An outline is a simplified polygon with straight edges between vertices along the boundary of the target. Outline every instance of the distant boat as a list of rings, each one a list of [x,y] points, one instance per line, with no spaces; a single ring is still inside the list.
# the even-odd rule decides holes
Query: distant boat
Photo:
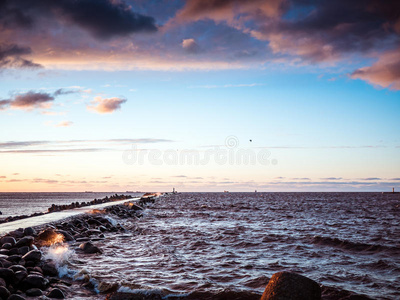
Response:
[[[135,193],[132,191],[126,191],[126,193]]]
[[[85,191],[85,193],[95,193],[92,191]]]

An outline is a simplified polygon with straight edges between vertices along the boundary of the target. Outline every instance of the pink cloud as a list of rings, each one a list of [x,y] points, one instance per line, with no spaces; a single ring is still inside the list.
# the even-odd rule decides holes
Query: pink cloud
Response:
[[[115,111],[120,109],[122,104],[126,102],[128,100],[127,99],[115,97],[111,98],[103,98],[99,96],[95,97],[91,104],[87,106],[88,109],[97,113],[103,114],[108,113],[112,113]]]
[[[381,87],[388,88],[395,90],[400,90],[400,47],[398,49],[384,53],[379,59],[378,61],[371,66],[361,68],[356,70],[351,74],[351,78],[356,79],[361,79],[370,83]]]

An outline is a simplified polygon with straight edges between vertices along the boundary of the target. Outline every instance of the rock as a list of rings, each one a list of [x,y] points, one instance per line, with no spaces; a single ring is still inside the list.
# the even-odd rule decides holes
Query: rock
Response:
[[[2,286],[0,286],[0,299],[8,299],[9,295],[10,297],[10,293],[9,291],[6,287]]]
[[[2,249],[5,249],[10,250],[11,249],[13,245],[10,243],[5,243],[2,245]],[[15,239],[14,240],[15,242]]]
[[[8,268],[15,272],[20,271],[27,271],[25,267],[21,265],[14,265]]]
[[[95,246],[90,242],[87,242],[80,244],[79,248],[84,251],[84,253],[88,254],[101,253],[103,252],[99,249],[99,248]]]
[[[15,247],[21,248],[19,247],[27,246],[31,247],[34,241],[34,238],[31,236],[26,236],[17,241],[16,245],[15,243]]]
[[[62,230],[57,230],[56,232],[62,235],[63,235],[64,239],[64,241],[73,241],[75,240],[72,235],[67,232],[68,231]]]
[[[18,285],[21,281],[22,281],[28,276],[28,272],[23,270],[19,271],[16,271],[15,274],[15,280]]]
[[[98,291],[101,293],[106,293],[115,292],[118,288],[119,285],[116,283],[114,283],[100,282],[97,287]]]
[[[30,274],[22,281],[20,285],[23,290],[27,290],[33,288],[38,288],[42,290],[44,290],[45,289],[47,284],[48,284],[48,280],[43,277],[44,276]]]
[[[22,238],[24,236],[23,229],[21,228],[18,229],[9,233],[12,236],[16,238]],[[19,217],[18,219],[20,219]]]
[[[3,278],[8,284],[14,281],[15,279],[15,273],[11,270],[7,268],[0,268],[0,278]]]
[[[4,279],[2,278],[0,278],[0,286],[6,287],[7,285]]]
[[[16,241],[14,237],[8,236],[4,236],[6,237],[1,238],[0,243],[4,245],[4,244],[8,243],[12,245],[13,247],[16,243]]]
[[[54,228],[50,228],[50,227],[40,232],[37,237],[37,242],[41,245],[49,246],[55,243],[64,241],[63,240],[63,236],[57,233]]]
[[[17,294],[11,294],[13,295],[9,296],[7,300],[24,300],[26,299],[22,296]]]
[[[0,251],[0,255],[7,255],[8,256],[10,251],[7,249],[1,249]]]
[[[30,261],[39,262],[41,260],[42,254],[40,250],[31,250],[22,257],[25,261]]]
[[[24,229],[24,235],[27,236],[32,236],[36,234],[36,232],[32,227],[28,227]]]
[[[43,274],[49,276],[58,276],[58,271],[55,264],[52,262],[47,262],[42,265]]]
[[[22,256],[18,254],[16,254],[8,256],[7,260],[15,264],[16,263],[20,262],[22,258]]]
[[[271,278],[260,300],[321,300],[321,289],[318,283],[304,276],[295,273],[287,272],[280,272],[274,274]]]
[[[10,248],[8,255],[11,256],[9,255],[14,255],[19,254],[19,252],[18,248],[13,248],[11,250]]]
[[[30,289],[25,292],[27,296],[34,297],[41,296],[43,294],[42,290],[41,290],[37,288],[34,288]]]
[[[30,251],[30,247],[28,246],[25,246],[18,248],[18,254],[23,255],[24,255]]]
[[[47,296],[50,298],[63,299],[65,298],[65,296],[63,292],[59,289],[57,288],[53,288],[48,294]]]

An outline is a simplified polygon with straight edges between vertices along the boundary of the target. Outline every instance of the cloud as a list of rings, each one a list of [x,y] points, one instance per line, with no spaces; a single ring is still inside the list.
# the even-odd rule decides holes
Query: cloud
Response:
[[[282,0],[272,0],[268,1],[262,0],[249,0],[245,1],[237,0],[188,0],[183,8],[177,12],[174,22],[178,23],[198,21],[204,19],[211,19],[218,22],[225,21],[233,25],[234,21],[239,22],[236,17],[240,15],[258,14],[264,17],[275,17],[281,14],[286,1]]]
[[[111,98],[105,98],[105,99],[99,96],[95,97],[91,104],[87,106],[88,110],[94,111],[94,112],[102,114],[108,113],[112,113],[115,111],[120,109],[122,104],[126,102],[128,100],[127,99],[115,97]]]
[[[191,53],[198,53],[200,51],[200,47],[199,46],[195,40],[196,39],[190,38],[192,39],[184,39],[182,42],[182,47],[186,52]]]
[[[370,177],[366,178],[360,178],[360,180],[371,181],[377,181],[381,180],[381,178],[373,177]]]
[[[154,18],[134,12],[125,2],[117,0],[82,0],[78,1],[62,0],[55,1],[51,0],[4,0],[1,5],[0,24],[4,28],[8,29],[14,27],[27,30],[47,30],[46,25],[53,23],[53,29],[55,25],[72,26],[85,30],[98,39],[108,39],[117,36],[126,36],[136,32],[157,31]]]
[[[340,180],[344,178],[341,177],[329,177],[325,178],[319,178],[322,180]]]
[[[63,121],[54,126],[59,127],[69,127],[73,125],[73,122],[69,121]]]
[[[42,67],[38,64],[36,64],[29,60],[24,58],[21,56],[29,55],[33,52],[30,47],[25,47],[14,44],[8,44],[0,42],[0,69],[5,68],[37,68]],[[1,28],[0,31],[1,33]]]
[[[247,84],[234,84],[216,85],[207,85],[193,86],[189,86],[189,88],[203,88],[207,89],[222,88],[228,88],[245,87],[250,87],[263,86],[266,84],[256,83],[251,83]]]
[[[384,53],[379,59],[376,63],[369,67],[364,67],[356,70],[351,74],[351,78],[356,79],[361,79],[375,85],[396,90],[400,90],[400,46],[398,49]]]
[[[29,91],[29,92],[22,94],[18,94],[10,99],[0,101],[0,109],[5,109],[9,107],[15,109],[31,110],[34,109],[47,109],[51,107],[53,102],[55,98],[51,95],[47,93]]]

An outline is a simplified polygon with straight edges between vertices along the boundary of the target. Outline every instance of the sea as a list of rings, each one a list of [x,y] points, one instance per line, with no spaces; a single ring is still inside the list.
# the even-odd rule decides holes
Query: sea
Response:
[[[120,290],[129,292],[158,291],[167,299],[173,295],[184,296],[194,292],[202,292],[212,296],[226,290],[238,295],[262,294],[269,279],[275,272],[292,271],[308,277],[325,286],[368,296],[373,299],[400,299],[400,195],[376,193],[259,193],[185,193],[163,195],[145,209],[141,218],[121,219],[113,215],[108,217],[125,228],[124,232],[106,234],[105,238],[94,241],[104,253],[91,256],[83,256],[71,249],[62,255],[64,274],[75,274],[83,271],[89,274],[96,286],[101,283],[117,284]],[[3,213],[2,217],[45,211],[52,204],[66,204],[91,200],[111,195],[116,193],[0,193],[0,209]],[[77,293],[75,299],[106,299],[104,294]]]

